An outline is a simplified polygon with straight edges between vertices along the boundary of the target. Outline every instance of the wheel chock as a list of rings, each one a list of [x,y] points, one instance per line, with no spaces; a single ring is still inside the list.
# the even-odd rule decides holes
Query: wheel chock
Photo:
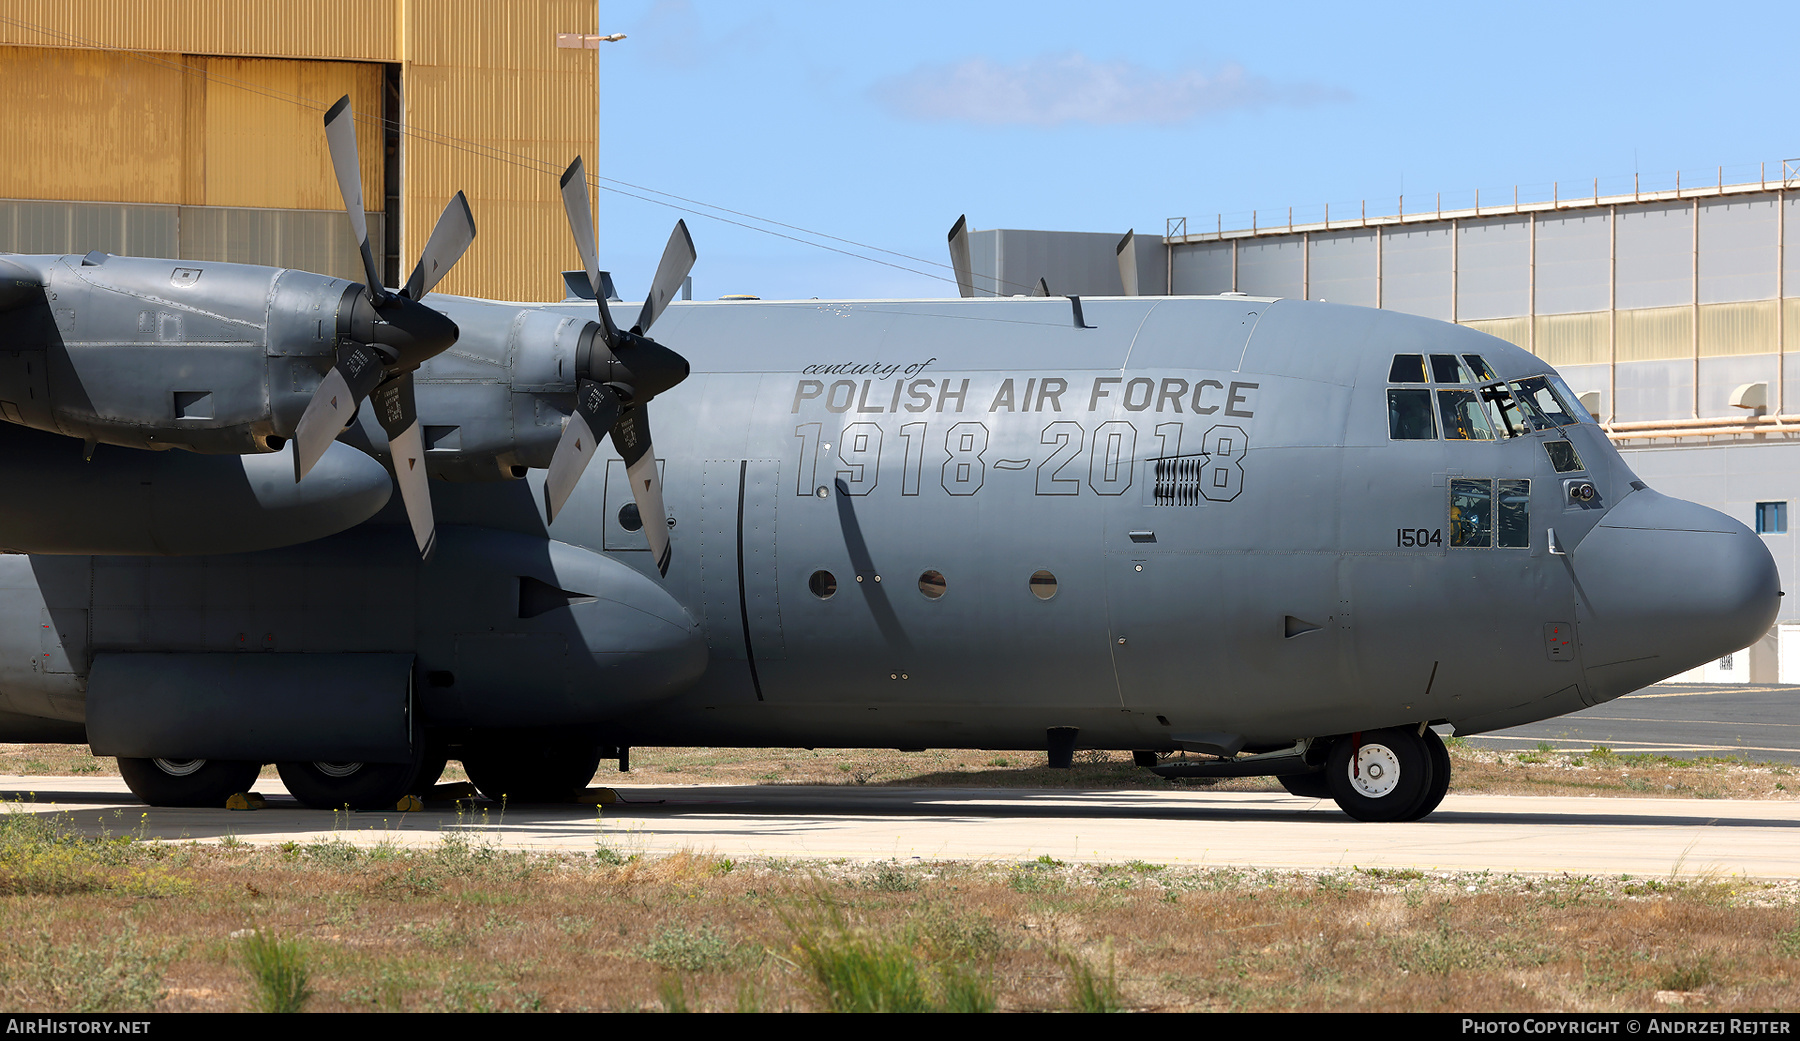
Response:
[[[395,810],[399,812],[414,812],[423,810],[424,806],[423,801],[416,795],[408,794],[400,797],[395,806]]]
[[[615,789],[608,787],[598,787],[588,789],[576,797],[574,801],[579,804],[590,805],[613,805],[622,801]]]
[[[229,810],[259,810],[266,807],[266,801],[260,793],[252,792],[241,792],[229,796],[224,806]]]

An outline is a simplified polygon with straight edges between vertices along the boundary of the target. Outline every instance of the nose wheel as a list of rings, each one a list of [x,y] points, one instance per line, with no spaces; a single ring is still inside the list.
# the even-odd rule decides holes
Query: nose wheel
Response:
[[[1341,737],[1333,748],[1323,777],[1332,798],[1346,814],[1361,821],[1388,822],[1416,820],[1430,813],[1440,803],[1449,785],[1450,761],[1440,738],[1428,729],[1422,736],[1413,728],[1390,728]]]

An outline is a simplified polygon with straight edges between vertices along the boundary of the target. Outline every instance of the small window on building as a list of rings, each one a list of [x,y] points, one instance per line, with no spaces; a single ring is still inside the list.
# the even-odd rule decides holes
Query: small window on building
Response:
[[[1756,531],[1760,534],[1787,534],[1786,508],[1787,501],[1756,503]]]
[[[1427,390],[1389,390],[1387,394],[1390,417],[1390,438],[1396,440],[1434,440],[1436,436],[1432,418],[1431,392]]]
[[[1426,382],[1422,355],[1395,355],[1391,365],[1389,383],[1422,383]]]

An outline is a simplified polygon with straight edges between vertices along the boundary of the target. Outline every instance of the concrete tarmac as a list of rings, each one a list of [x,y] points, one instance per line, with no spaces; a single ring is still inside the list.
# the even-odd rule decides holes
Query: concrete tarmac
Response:
[[[893,859],[1015,861],[1047,854],[1063,860],[1318,870],[1370,867],[1691,878],[1712,875],[1800,880],[1800,801],[1699,800],[1453,795],[1426,821],[1392,825],[1354,823],[1329,802],[1258,793],[730,786],[615,786],[622,802],[606,806],[507,806],[475,802],[473,810],[431,803],[420,812],[339,814],[301,808],[274,781],[258,783],[270,805],[256,812],[149,808],[135,801],[117,778],[0,776],[0,794],[12,812],[53,813],[84,834],[132,834],[160,840],[215,842],[229,836],[251,843],[341,841],[429,846],[454,833],[504,848],[585,853],[603,845],[622,854],[660,855],[685,850],[729,855],[865,861]]]
[[[1533,749],[1542,741],[1559,750],[1583,751],[1603,744],[1616,752],[1664,754],[1680,758],[1739,756],[1757,762],[1800,763],[1800,686],[1660,684],[1576,713],[1467,739],[1478,748]]]

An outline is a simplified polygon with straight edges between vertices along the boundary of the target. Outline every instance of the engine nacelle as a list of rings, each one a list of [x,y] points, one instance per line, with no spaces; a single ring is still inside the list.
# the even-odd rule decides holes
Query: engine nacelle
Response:
[[[426,361],[415,376],[428,472],[435,478],[452,481],[493,481],[523,478],[529,468],[547,468],[575,400],[574,358],[584,336],[591,338],[596,323],[532,307],[434,295],[430,302],[454,321],[460,331],[456,346]],[[361,429],[345,438],[379,456],[384,451],[385,437],[367,409],[357,418]]]
[[[341,279],[306,272],[239,264],[90,255],[7,257],[0,319],[0,420],[101,443],[148,449],[183,448],[204,454],[275,451],[290,434],[347,329],[359,286]]]

